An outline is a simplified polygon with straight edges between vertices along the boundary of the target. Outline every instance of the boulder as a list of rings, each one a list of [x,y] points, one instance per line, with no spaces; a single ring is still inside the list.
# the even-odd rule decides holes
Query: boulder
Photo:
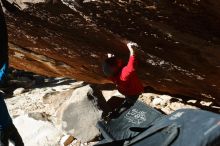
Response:
[[[11,66],[49,76],[63,76],[94,83],[109,83],[102,74],[101,65],[102,61],[106,58],[106,53],[112,53],[123,58],[126,63],[128,56],[128,52],[125,46],[124,40],[129,40],[138,43],[140,47],[137,51],[139,55],[139,75],[145,85],[153,87],[155,90],[166,93],[185,96],[202,100],[212,101],[216,104],[220,104],[220,82],[219,78],[220,70],[220,49],[220,33],[219,4],[214,0],[186,1],[188,0],[176,1],[168,1],[164,0],[156,1],[151,0],[147,1],[142,0],[134,1],[123,1],[119,0],[105,1],[94,0],[90,1],[76,0],[62,0],[62,3],[56,3],[52,1],[44,3],[30,3],[25,9],[21,10],[15,6],[16,0],[14,4],[9,3],[6,7],[6,19],[8,24],[8,28]]]
[[[154,106],[161,105],[161,103],[164,101],[160,98],[154,98],[152,102],[153,107]]]
[[[14,90],[13,95],[16,96],[21,94],[25,92],[25,89],[23,88],[16,88],[18,89]]]
[[[18,117],[13,120],[15,125],[17,128],[26,146],[59,146],[59,142],[63,134],[63,133],[49,122],[46,121],[36,120],[26,115],[23,115]]]
[[[64,131],[68,134],[72,135],[76,138],[83,142],[87,142],[92,140],[97,137],[100,133],[98,129],[96,128],[96,124],[100,119],[104,109],[101,107],[105,106],[104,97],[97,96],[95,93],[94,89],[89,85],[82,87],[75,90],[72,94],[71,98],[65,102],[59,110],[57,116],[58,120],[58,124],[62,129]]]

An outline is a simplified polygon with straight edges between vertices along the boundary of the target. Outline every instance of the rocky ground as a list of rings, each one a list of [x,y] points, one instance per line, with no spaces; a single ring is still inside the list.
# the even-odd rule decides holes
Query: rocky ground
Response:
[[[87,83],[70,79],[64,78],[50,78],[41,76],[31,73],[15,70],[10,71],[9,81],[6,86],[2,90],[3,94],[5,94],[7,106],[14,120],[14,122],[22,136],[26,145],[37,146],[46,146],[67,145],[74,146],[93,145],[97,140],[97,138],[88,137],[92,140],[89,142],[82,142],[78,139],[74,137],[80,137],[84,136],[83,132],[80,133],[69,131],[60,127],[59,120],[65,120],[65,117],[61,118],[59,113],[62,112],[64,113],[60,114],[65,116],[65,110],[62,109],[63,105],[68,103],[68,108],[74,106],[70,104],[71,98],[75,97],[78,101],[76,103],[80,103],[81,97],[86,93],[87,95]],[[152,93],[143,93],[143,96],[139,99],[147,104],[157,109],[166,114],[169,114],[179,109],[186,108],[207,108],[210,110],[215,110],[216,112],[220,112],[219,107],[212,107],[211,103],[203,101],[199,105],[196,100],[192,100],[184,101],[183,98],[177,97],[172,97],[168,95],[163,95]],[[107,101],[112,96],[120,94],[115,90],[106,90],[102,89],[102,93]],[[87,127],[83,127],[86,134],[90,130],[86,131]],[[88,120],[86,117],[82,120],[86,122]],[[75,125],[78,118],[74,119],[74,123]],[[75,133],[69,137],[68,133]],[[78,112],[76,109],[73,113]],[[72,115],[77,117],[79,115]],[[95,133],[97,137],[97,133],[95,132]],[[72,113],[70,112],[70,116]]]

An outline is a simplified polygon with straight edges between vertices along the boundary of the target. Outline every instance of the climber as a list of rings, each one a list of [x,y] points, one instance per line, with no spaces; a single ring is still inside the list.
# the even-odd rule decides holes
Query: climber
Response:
[[[22,146],[24,145],[22,139],[13,123],[8,111],[6,104],[0,91],[0,146],[8,146],[10,141],[16,146]],[[5,83],[7,73],[8,65],[8,48],[7,31],[2,10],[1,3],[0,6],[0,31],[1,29],[0,38],[0,89]]]
[[[135,103],[144,90],[144,88],[136,73],[136,57],[135,50],[133,46],[137,46],[137,44],[135,43],[127,43],[128,50],[130,51],[130,56],[127,65],[123,65],[123,61],[120,59],[114,56],[110,56],[104,61],[103,66],[103,71],[106,77],[111,80],[114,84],[116,84],[118,91],[125,96],[121,105],[115,108],[108,114],[108,118],[115,118],[117,117],[125,111]]]

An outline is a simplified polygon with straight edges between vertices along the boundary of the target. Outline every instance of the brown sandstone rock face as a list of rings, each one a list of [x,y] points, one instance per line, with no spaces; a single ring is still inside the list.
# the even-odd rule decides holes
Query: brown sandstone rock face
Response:
[[[145,85],[150,86],[159,91],[202,99],[213,100],[220,105],[220,82],[219,78],[220,72],[220,11],[220,7],[217,1],[213,0],[202,0],[198,1],[180,0],[173,0],[169,1],[163,0],[135,0],[131,1],[119,0],[107,0],[103,1],[97,0],[93,1],[87,0],[82,1],[62,0],[62,4],[60,1],[48,1],[49,3],[30,4],[28,8],[21,11],[17,8],[13,7],[7,8],[6,17],[8,26],[10,49],[10,56],[11,66],[49,76],[64,76],[95,83],[105,83],[107,82],[102,73],[101,66],[102,60],[106,57],[106,53],[110,52],[123,57],[126,60],[129,56],[123,41],[125,39],[133,41],[140,45],[139,56],[139,74]]]

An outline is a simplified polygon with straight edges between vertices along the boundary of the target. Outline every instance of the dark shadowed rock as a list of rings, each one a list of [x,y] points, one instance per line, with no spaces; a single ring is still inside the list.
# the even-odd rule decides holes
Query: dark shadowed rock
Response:
[[[8,55],[8,51],[6,51],[8,47],[8,41],[7,30],[6,26],[3,12],[2,8],[1,6],[0,8],[0,32],[1,30],[0,35],[0,55],[1,53],[0,62],[1,66],[2,64],[6,59],[7,61]],[[1,4],[0,2],[0,7],[1,5]]]
[[[162,0],[158,1],[152,0],[125,1],[121,0],[98,1],[80,0],[75,1],[69,0],[62,0],[63,4],[58,1],[47,1],[50,3],[28,4],[28,8],[23,10],[15,9],[8,9],[6,16],[8,27],[10,47],[10,56],[11,66],[21,69],[28,70],[48,76],[64,76],[95,83],[107,83],[108,81],[104,78],[101,68],[101,62],[109,52],[123,57],[126,62],[128,54],[123,39],[134,41],[140,45],[139,56],[139,74],[145,85],[150,86],[159,91],[213,101],[220,105],[220,82],[219,78],[220,70],[220,28],[220,7],[217,1],[213,0],[206,0],[194,1],[182,0],[170,1]]]

